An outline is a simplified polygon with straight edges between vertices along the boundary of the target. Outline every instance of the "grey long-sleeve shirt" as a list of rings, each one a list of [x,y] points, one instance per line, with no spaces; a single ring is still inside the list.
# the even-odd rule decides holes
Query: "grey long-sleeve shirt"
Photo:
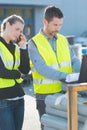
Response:
[[[28,48],[29,56],[32,61],[32,62],[34,65],[37,71],[41,74],[47,78],[55,80],[61,80],[66,79],[67,73],[64,73],[54,69],[49,66],[46,65],[42,57],[41,57],[35,44],[32,40],[29,40],[28,43]],[[79,72],[80,70],[81,65],[80,60],[81,59],[77,58],[74,52],[71,47],[69,47],[70,49],[71,61],[74,73],[75,72]],[[54,51],[56,51],[56,45],[55,47],[56,43],[55,45],[56,41],[56,37],[55,37],[52,39],[50,39],[46,37],[49,42],[51,45]]]

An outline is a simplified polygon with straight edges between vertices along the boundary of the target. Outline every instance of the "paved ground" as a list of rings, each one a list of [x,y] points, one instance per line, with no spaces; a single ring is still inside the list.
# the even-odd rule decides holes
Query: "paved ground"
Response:
[[[25,114],[23,128],[22,130],[42,130],[40,128],[40,124],[37,109],[36,111],[35,97],[34,96],[32,82],[31,84],[24,87],[24,90],[26,94],[25,97]]]

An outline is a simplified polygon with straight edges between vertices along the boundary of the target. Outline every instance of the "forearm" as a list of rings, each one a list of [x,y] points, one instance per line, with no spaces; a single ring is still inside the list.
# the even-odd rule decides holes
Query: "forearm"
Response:
[[[54,80],[62,80],[66,78],[67,73],[64,73],[52,68],[51,67],[46,65],[42,62],[39,62],[39,64],[34,62],[34,65],[37,71],[41,74],[47,78]]]
[[[80,60],[75,54],[75,53],[71,47],[70,50],[71,60],[72,62],[73,72],[80,72],[81,65],[81,61]]]
[[[19,71],[15,70],[10,70],[6,69],[0,57],[0,78],[13,79],[15,79],[20,78],[21,74]]]
[[[20,69],[21,73],[26,74],[29,72],[30,68],[29,60],[28,51],[26,50],[20,49],[20,64],[19,71]]]
[[[47,66],[42,58],[39,54],[36,47],[35,47],[34,43],[31,43],[28,47],[28,53],[29,51],[30,58],[32,61],[35,67],[35,68],[37,71],[38,72],[47,78],[55,80],[61,80],[65,79],[67,74],[59,71],[50,67],[51,66]]]

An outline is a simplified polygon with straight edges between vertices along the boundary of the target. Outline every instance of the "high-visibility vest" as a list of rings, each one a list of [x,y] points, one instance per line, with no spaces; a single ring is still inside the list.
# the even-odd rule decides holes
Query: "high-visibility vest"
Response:
[[[37,47],[39,53],[42,57],[44,60],[45,64],[53,68],[62,72],[64,72],[71,73],[72,71],[71,60],[68,44],[66,39],[63,35],[59,34],[58,35],[58,39],[56,41],[56,54],[53,50],[50,44],[46,38],[40,33],[38,34],[32,38],[32,39]],[[61,82],[57,80],[48,79],[44,76],[37,72],[33,64],[32,65],[32,61],[30,61],[30,62],[32,73],[34,85],[34,89],[35,93],[42,94],[54,93],[59,92],[62,90],[62,82]]]
[[[5,46],[1,41],[0,43],[0,56],[3,62],[5,67],[7,68],[5,69],[12,70],[18,70],[18,68],[20,64],[20,54],[18,49],[16,45],[15,54],[15,65],[14,62],[13,55],[11,53]],[[0,78],[0,88],[6,88],[11,87],[15,85],[15,82],[20,83],[24,80],[21,78],[17,79],[13,80],[15,79],[10,79]]]

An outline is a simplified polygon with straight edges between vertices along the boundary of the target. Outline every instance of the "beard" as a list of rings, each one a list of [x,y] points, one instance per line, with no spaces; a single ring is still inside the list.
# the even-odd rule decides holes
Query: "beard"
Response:
[[[54,37],[57,35],[58,31],[54,31],[50,32],[50,35]]]

